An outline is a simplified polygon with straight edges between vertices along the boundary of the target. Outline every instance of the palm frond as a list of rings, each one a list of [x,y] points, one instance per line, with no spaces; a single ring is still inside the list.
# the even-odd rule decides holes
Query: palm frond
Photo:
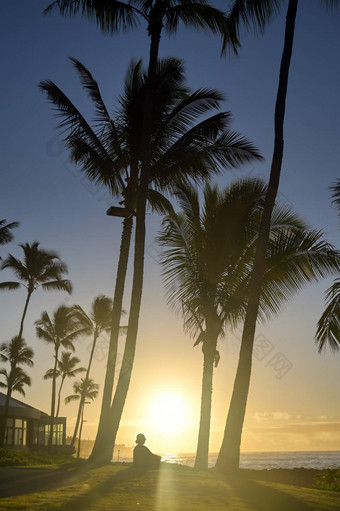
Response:
[[[170,34],[174,33],[178,27],[179,21],[182,21],[184,25],[210,32],[214,34],[223,34],[225,31],[226,21],[226,17],[224,13],[208,4],[205,1],[183,0],[176,5],[172,4],[170,8],[165,9],[165,30]]]
[[[320,353],[326,348],[327,344],[332,351],[338,351],[340,348],[340,279],[337,279],[333,284],[326,292],[326,300],[327,306],[318,323],[315,341],[318,346],[318,350]]]
[[[254,0],[250,1],[246,0],[234,0],[231,4],[230,10],[227,14],[227,19],[224,36],[222,53],[231,48],[237,56],[240,45],[240,37],[241,27],[244,27],[246,31],[251,31],[262,33],[264,30],[266,25],[280,13],[281,6],[284,4],[284,0],[270,0],[266,1],[260,0]]]
[[[79,13],[83,17],[89,19],[91,22],[93,19],[104,33],[115,33],[119,31],[127,31],[136,27],[139,23],[139,11],[130,4],[115,0],[55,0],[44,10],[44,14],[48,14],[54,10],[58,10],[63,17],[73,16]]]
[[[59,280],[46,282],[41,285],[43,289],[48,291],[52,290],[56,290],[65,291],[70,294],[72,293],[72,286],[73,288],[71,281],[70,281],[66,279],[62,280]]]
[[[169,215],[174,214],[173,206],[169,200],[162,194],[156,190],[149,188],[147,192],[147,196],[148,202],[151,207],[151,209],[159,214],[163,215],[167,214]]]
[[[16,228],[21,224],[18,222],[5,223],[8,221],[5,219],[2,220],[0,220],[0,245],[3,245],[8,243],[12,241],[13,239],[13,233],[10,231],[15,228]]]
[[[21,284],[17,282],[7,281],[9,282],[1,282],[0,285],[0,290],[16,290],[20,288],[22,284]]]

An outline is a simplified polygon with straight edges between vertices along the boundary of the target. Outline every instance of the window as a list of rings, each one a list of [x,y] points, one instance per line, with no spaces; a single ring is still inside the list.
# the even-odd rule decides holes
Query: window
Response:
[[[50,424],[33,424],[33,438],[32,440],[34,445],[43,445],[47,446],[48,444],[50,429]],[[64,425],[61,423],[53,425],[53,430],[52,445],[63,445],[64,434]]]
[[[4,444],[10,446],[25,446],[27,437],[27,420],[8,418],[6,422],[6,426],[5,439]]]

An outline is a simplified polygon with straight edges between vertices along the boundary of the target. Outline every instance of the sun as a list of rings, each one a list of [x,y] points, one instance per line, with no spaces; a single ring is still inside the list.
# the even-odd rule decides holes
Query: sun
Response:
[[[170,391],[165,391],[158,394],[150,401],[149,415],[151,424],[158,432],[167,434],[176,433],[187,427],[190,421],[190,418],[188,402],[185,397],[178,393]]]

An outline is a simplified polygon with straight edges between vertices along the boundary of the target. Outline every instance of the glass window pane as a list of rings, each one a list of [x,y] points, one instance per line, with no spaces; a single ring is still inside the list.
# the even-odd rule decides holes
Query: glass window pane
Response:
[[[7,418],[6,422],[6,426],[8,427],[12,427],[13,425],[13,418]]]
[[[17,428],[21,428],[23,424],[23,421],[20,419],[15,419],[15,427]]]

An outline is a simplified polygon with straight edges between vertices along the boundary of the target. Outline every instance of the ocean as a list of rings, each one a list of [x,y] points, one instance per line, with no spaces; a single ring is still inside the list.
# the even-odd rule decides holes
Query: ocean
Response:
[[[264,452],[242,453],[240,460],[240,467],[246,469],[253,469],[258,470],[280,468],[290,469],[297,468],[322,469],[333,468],[340,468],[340,451],[297,451],[295,452]],[[193,467],[195,458],[194,454],[186,454],[180,455],[169,454],[162,456],[162,461],[170,463],[175,463]],[[216,462],[217,454],[211,454],[209,457],[209,467],[213,467]]]

